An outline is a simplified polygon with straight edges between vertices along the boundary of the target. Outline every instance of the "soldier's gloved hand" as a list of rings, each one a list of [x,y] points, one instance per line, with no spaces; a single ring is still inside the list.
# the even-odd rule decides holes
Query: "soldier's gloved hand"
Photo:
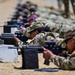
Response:
[[[43,57],[45,60],[49,60],[51,56],[55,55],[49,50],[45,48],[44,47]]]

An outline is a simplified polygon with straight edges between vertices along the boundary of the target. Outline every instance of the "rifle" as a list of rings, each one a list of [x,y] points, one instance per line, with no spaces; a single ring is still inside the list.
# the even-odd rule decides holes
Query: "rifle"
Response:
[[[28,46],[16,47],[13,48],[20,48],[21,50],[24,49],[36,49],[34,50],[38,49],[36,50],[42,50],[42,52],[44,48],[46,48],[50,50],[55,54],[57,55],[62,52],[63,48],[60,46],[56,45],[56,42],[52,40],[47,40],[49,41],[45,41],[46,46],[45,47],[43,46]],[[49,61],[47,59],[46,61],[45,59],[44,64],[49,65]],[[11,48],[13,47],[8,47]]]

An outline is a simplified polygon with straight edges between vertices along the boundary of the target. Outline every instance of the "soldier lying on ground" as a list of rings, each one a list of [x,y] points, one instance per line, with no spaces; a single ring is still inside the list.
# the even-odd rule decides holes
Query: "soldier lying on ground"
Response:
[[[39,27],[37,28],[36,28],[29,30],[25,33],[26,35],[21,36],[23,37],[15,37],[17,36],[14,37],[16,40],[19,46],[23,45],[23,43],[27,44],[28,43],[31,41],[32,41],[33,38],[38,34],[45,31],[48,32],[50,32],[50,29],[48,27],[42,28],[44,27]],[[26,38],[26,41],[24,36],[28,37],[28,41]],[[21,41],[21,39],[22,39],[22,40]]]
[[[48,49],[44,49],[43,57],[47,60],[49,60],[49,59],[56,65],[60,68],[64,69],[69,70],[75,69],[75,36],[72,36],[68,38],[64,41],[64,45],[62,45],[65,49],[65,51],[62,55],[63,56],[58,55],[60,56],[54,54],[49,50]],[[66,55],[66,57],[63,55],[65,52]]]
[[[29,46],[46,46],[45,41],[46,40],[52,40],[56,41],[56,42],[59,46],[60,44],[61,43],[63,39],[61,38],[59,38],[59,34],[54,32],[42,32],[38,34],[29,42],[28,43]]]

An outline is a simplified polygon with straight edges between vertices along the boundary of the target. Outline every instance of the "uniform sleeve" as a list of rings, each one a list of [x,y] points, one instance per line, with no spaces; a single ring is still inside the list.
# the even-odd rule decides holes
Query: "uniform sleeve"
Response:
[[[31,47],[31,45],[35,46],[39,46],[44,45],[44,42],[45,38],[44,33],[40,33],[36,35],[28,45],[30,45]]]
[[[23,44],[23,42],[16,37],[14,37],[16,41],[16,43],[20,48]]]
[[[75,57],[69,58],[67,58],[59,56],[54,55],[50,57],[51,61],[57,66],[63,69],[69,70],[70,69],[75,69]]]
[[[20,47],[22,47],[23,43],[22,41],[18,41],[19,48]]]

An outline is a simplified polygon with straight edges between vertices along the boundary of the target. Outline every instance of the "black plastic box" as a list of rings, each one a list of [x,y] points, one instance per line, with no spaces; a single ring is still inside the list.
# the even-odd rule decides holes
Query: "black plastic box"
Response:
[[[2,33],[1,35],[1,39],[4,40],[4,44],[16,45],[16,40],[14,38],[14,34],[8,33]]]
[[[17,26],[15,25],[4,25],[3,30],[4,33],[13,33],[14,35],[15,31],[17,31]]]
[[[29,49],[23,48],[21,49],[22,57],[22,68],[25,69],[34,69],[38,68],[38,50],[34,49]]]

